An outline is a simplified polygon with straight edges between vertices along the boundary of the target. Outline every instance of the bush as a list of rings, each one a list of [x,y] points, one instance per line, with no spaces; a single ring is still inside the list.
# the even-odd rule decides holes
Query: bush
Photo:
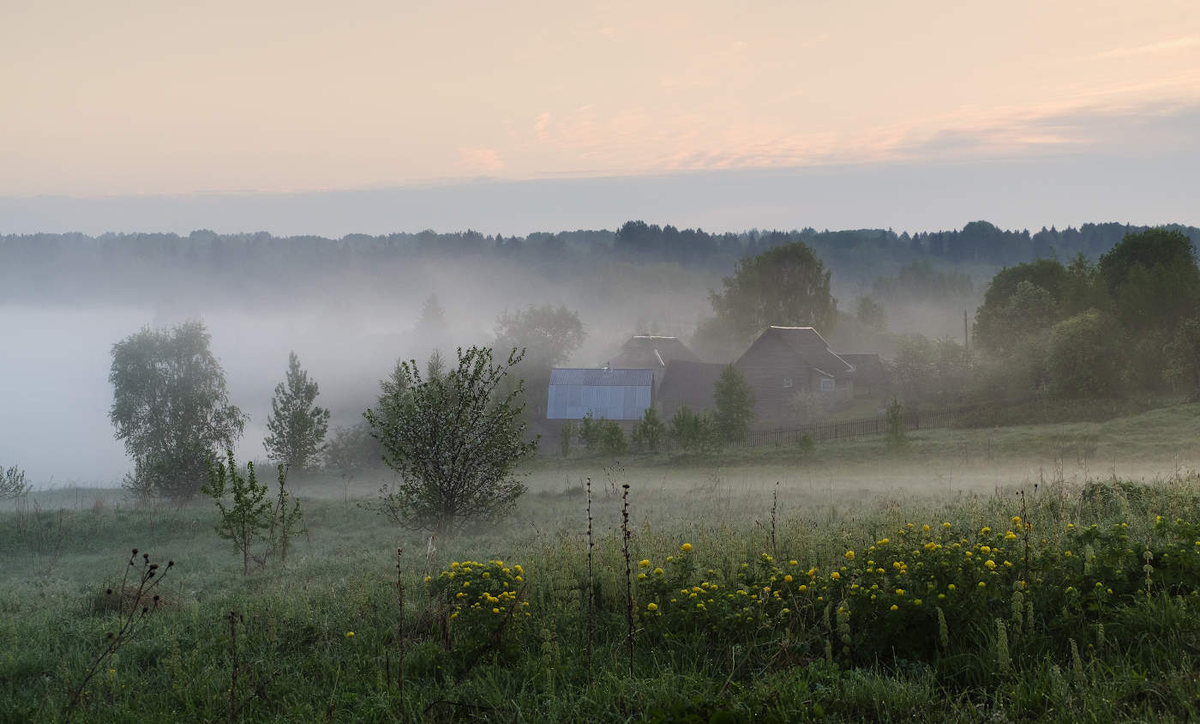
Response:
[[[475,347],[459,351],[456,368],[423,376],[414,361],[400,363],[376,410],[367,410],[365,416],[385,451],[385,462],[400,475],[396,486],[381,491],[381,511],[406,528],[444,533],[456,532],[473,523],[494,521],[509,514],[526,488],[514,475],[517,464],[536,450],[536,442],[526,440],[522,412],[523,381],[506,394],[499,390],[507,374],[522,358],[515,349],[504,364],[493,364],[491,350]]]
[[[667,431],[666,425],[662,421],[656,408],[648,406],[642,419],[634,424],[631,431],[631,441],[638,452],[646,450],[650,452],[657,452]]]
[[[628,445],[623,431],[619,423],[602,419],[599,424],[601,430],[600,439],[601,449],[604,454],[610,456],[624,455],[628,450]]]
[[[672,419],[669,434],[672,439],[685,453],[700,454],[710,454],[721,448],[721,434],[716,422],[709,412],[694,413],[687,405],[682,405]]]
[[[27,493],[31,486],[25,480],[25,472],[14,465],[6,470],[0,465],[0,500],[11,498],[15,498]]]

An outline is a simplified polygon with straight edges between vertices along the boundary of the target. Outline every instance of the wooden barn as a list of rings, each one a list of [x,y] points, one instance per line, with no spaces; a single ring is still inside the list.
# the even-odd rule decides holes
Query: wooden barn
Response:
[[[693,412],[714,408],[714,388],[722,372],[727,365],[698,362],[676,359],[668,362],[662,383],[657,389],[656,405],[663,420],[668,422],[681,406],[687,405]]]
[[[771,326],[759,336],[744,354],[734,363],[756,395],[756,428],[765,429],[791,426],[807,421],[854,397],[854,366],[832,350],[824,338],[813,327],[789,327]]]

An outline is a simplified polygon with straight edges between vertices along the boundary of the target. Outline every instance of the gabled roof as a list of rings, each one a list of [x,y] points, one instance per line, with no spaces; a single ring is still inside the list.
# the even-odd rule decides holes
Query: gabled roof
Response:
[[[651,335],[635,335],[625,342],[618,353],[610,360],[611,366],[619,368],[650,368],[662,371],[670,361],[678,359],[699,363],[699,358],[676,337]]]
[[[742,359],[763,339],[774,338],[782,341],[810,366],[816,368],[824,374],[837,377],[852,373],[854,369],[853,365],[831,350],[825,339],[813,327],[797,327],[769,326],[744,355]]]
[[[726,365],[722,364],[695,362],[683,360],[673,360],[668,363],[658,394],[658,400],[666,402],[685,403],[695,411],[714,406],[714,387]]]
[[[550,385],[600,386],[605,387],[617,386],[624,387],[652,386],[653,382],[653,370],[649,369],[563,368],[556,368],[551,371]]]

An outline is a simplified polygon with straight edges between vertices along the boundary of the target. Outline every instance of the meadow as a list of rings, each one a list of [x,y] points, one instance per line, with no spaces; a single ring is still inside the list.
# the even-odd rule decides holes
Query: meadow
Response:
[[[1192,404],[1101,422],[919,433],[904,453],[888,454],[879,438],[823,444],[810,451],[784,448],[737,450],[704,461],[647,455],[618,463],[602,459],[540,460],[528,471],[529,492],[509,522],[445,540],[405,532],[369,508],[384,474],[294,480],[305,507],[306,529],[287,556],[243,577],[240,557],[215,534],[212,502],[138,508],[123,501],[118,490],[79,489],[40,492],[0,513],[0,721],[638,721],[665,722],[843,720],[1187,720],[1200,711],[1200,479],[1194,473],[1200,407]],[[160,584],[135,604],[137,574],[153,564]],[[104,657],[109,633],[119,633],[115,655]]]

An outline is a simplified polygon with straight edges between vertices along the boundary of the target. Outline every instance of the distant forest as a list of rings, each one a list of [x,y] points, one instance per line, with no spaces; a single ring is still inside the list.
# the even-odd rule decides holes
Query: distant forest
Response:
[[[1066,261],[1080,254],[1093,261],[1128,234],[1148,228],[1117,223],[1085,224],[1078,228],[1005,231],[986,221],[969,222],[960,230],[897,234],[889,229],[760,231],[714,233],[628,221],[616,230],[593,230],[532,233],[524,237],[483,234],[475,231],[444,233],[429,231],[374,236],[354,234],[335,239],[316,236],[276,237],[268,233],[219,234],[203,229],[184,237],[174,233],[40,234],[0,236],[0,299],[74,298],[149,286],[185,277],[220,277],[233,284],[310,281],[335,269],[339,274],[382,271],[418,261],[501,262],[560,279],[589,273],[595,262],[678,265],[683,268],[718,274],[730,272],[737,260],[789,242],[802,241],[812,247],[834,273],[835,285],[867,289],[880,275],[893,274],[914,262],[972,270],[976,279],[988,278],[999,268],[1046,257]],[[1166,224],[1188,236],[1194,244],[1200,243],[1200,228]]]

